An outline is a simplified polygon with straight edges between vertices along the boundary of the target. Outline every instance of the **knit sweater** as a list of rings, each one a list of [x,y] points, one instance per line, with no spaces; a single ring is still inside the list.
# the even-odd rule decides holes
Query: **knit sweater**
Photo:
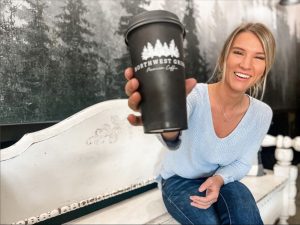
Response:
[[[168,148],[175,151],[165,151],[159,169],[159,173],[162,178],[166,179],[174,175],[178,175],[185,178],[191,179],[216,175],[220,175],[223,179],[225,184],[241,179],[247,174],[251,167],[251,163],[256,156],[262,142],[269,128],[272,117],[272,110],[268,105],[256,99],[249,96],[250,100],[250,104],[245,114],[235,129],[227,136],[223,138],[219,138],[216,134],[214,129],[208,91],[208,85],[200,82],[187,97],[188,129],[183,131],[176,143],[166,142],[160,137],[160,141]]]

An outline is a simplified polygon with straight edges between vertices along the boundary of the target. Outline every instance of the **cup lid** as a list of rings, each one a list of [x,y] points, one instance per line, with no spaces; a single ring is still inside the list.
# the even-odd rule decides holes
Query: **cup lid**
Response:
[[[184,38],[185,34],[185,29],[183,25],[180,21],[178,17],[174,13],[164,10],[152,10],[150,11],[146,11],[135,16],[131,18],[127,29],[125,33],[125,42],[128,46],[128,40],[127,38],[130,32],[140,26],[151,23],[163,22],[167,22],[172,23],[179,25],[182,30],[183,36]]]

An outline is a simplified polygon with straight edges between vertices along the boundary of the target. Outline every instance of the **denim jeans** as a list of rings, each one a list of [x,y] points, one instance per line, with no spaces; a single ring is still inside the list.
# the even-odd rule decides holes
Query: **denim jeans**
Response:
[[[205,192],[199,192],[197,188],[208,178],[192,179],[187,179],[177,176],[172,176],[166,180],[162,180],[162,190],[163,200],[168,211],[180,224],[235,224],[248,225],[263,224],[254,198],[251,193],[245,185],[237,181],[226,184],[221,187],[218,199],[212,206],[207,209],[200,209],[190,205],[191,201],[189,197],[193,195],[205,196]]]

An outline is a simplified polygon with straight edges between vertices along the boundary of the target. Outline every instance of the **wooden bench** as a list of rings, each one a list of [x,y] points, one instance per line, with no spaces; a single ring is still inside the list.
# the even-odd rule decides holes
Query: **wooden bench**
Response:
[[[82,209],[133,191],[137,191],[154,183],[154,170],[160,158],[162,151],[167,151],[154,135],[143,133],[142,127],[133,127],[128,123],[126,118],[130,111],[127,105],[127,100],[112,100],[93,105],[50,127],[36,132],[24,135],[22,139],[13,146],[0,150],[1,164],[1,210],[0,224],[33,224],[67,214],[78,209]],[[295,202],[296,190],[295,181],[297,177],[297,167],[290,164],[293,158],[292,146],[296,150],[300,150],[300,142],[299,137],[293,139],[281,136],[274,137],[267,135],[262,146],[276,146],[275,156],[277,161],[273,171],[268,171],[262,176],[247,176],[242,180],[250,189],[256,200],[263,219],[266,224],[271,224],[280,218],[280,224],[286,224],[289,216],[294,215],[296,211]],[[155,188],[70,221],[67,223],[74,224],[177,224],[167,212],[163,204],[159,188]]]

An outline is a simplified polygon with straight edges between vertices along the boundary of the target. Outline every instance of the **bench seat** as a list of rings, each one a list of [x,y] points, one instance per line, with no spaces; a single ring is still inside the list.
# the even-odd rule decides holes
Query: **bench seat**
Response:
[[[124,222],[127,224],[179,224],[166,212],[161,195],[161,191],[157,188],[156,188],[139,195],[123,201],[119,203],[97,211],[69,222],[68,224],[124,224]],[[247,176],[242,181],[250,190],[254,196],[260,210],[263,220],[265,224],[273,224],[275,220],[282,210],[283,190],[288,180],[283,177],[274,177],[273,172],[271,171],[267,171],[266,175],[258,177]],[[125,217],[127,221],[123,221]]]

